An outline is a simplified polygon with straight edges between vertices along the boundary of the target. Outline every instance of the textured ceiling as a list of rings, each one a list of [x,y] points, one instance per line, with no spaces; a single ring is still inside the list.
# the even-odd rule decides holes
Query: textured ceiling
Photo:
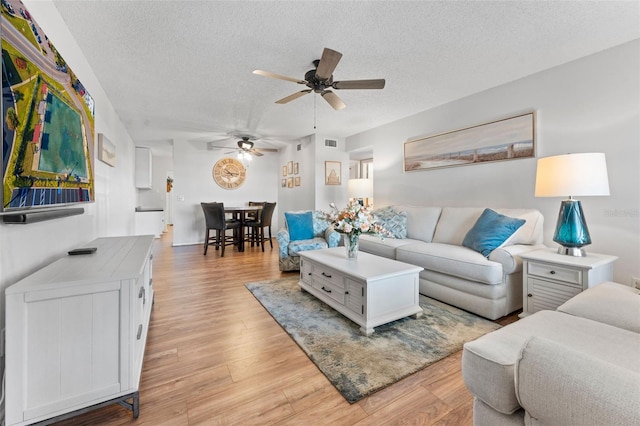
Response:
[[[544,1],[443,1],[83,1],[53,0],[55,4],[135,143],[171,140],[220,140],[226,132],[249,131],[277,141],[273,145],[315,133],[342,138],[640,37],[640,7],[638,1]],[[344,53],[333,75],[336,80],[386,78],[384,90],[336,90],[348,108],[335,112],[318,94],[307,95],[285,105],[274,104],[276,100],[305,88],[295,83],[253,75],[254,68],[302,79],[326,46]]]

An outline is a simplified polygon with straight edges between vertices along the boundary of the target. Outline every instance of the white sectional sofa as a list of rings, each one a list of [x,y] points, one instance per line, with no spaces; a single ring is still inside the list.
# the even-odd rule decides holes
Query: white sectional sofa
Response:
[[[420,293],[477,314],[490,319],[497,319],[522,307],[522,260],[518,255],[525,252],[543,248],[543,217],[539,211],[532,209],[491,209],[508,217],[524,219],[525,223],[498,248],[487,256],[462,245],[466,235],[483,213],[484,208],[450,207],[428,207],[397,205],[387,207],[379,211],[394,211],[406,219],[406,238],[384,238],[363,234],[360,238],[360,250],[381,256],[416,265],[424,268],[419,277]]]
[[[613,282],[605,282],[578,294],[554,311],[540,311],[464,345],[462,361],[462,371],[464,382],[474,396],[474,426],[527,425],[619,426],[640,424],[640,297],[639,290]]]

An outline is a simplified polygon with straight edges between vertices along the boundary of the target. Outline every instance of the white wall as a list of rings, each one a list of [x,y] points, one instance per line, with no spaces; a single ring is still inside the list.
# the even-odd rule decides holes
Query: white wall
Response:
[[[166,183],[168,175],[173,169],[173,162],[172,157],[160,155],[152,155],[152,189],[136,189],[137,195],[137,201],[136,206],[148,208],[160,208],[164,209],[166,205],[166,199],[167,195],[166,188]]]
[[[116,167],[111,167],[94,158],[93,164],[94,170],[96,203],[84,204],[85,214],[26,225],[5,225],[0,223],[0,326],[4,328],[4,291],[8,286],[61,257],[70,249],[84,244],[98,237],[118,235],[128,235],[133,234],[135,193],[133,180],[134,146],[110,102],[51,0],[32,1],[24,0],[24,4],[95,100],[96,133],[104,133],[116,147]]]
[[[338,208],[346,206],[348,199],[347,183],[349,176],[349,155],[345,151],[345,139],[319,134],[315,134],[315,150],[316,156],[315,163],[316,167],[315,172],[316,184],[315,205],[315,209],[327,212],[330,211],[329,203],[335,203]],[[336,161],[341,163],[341,185],[325,185],[325,161]],[[335,140],[338,143],[336,148],[325,146],[325,139]]]
[[[611,192],[610,197],[583,197],[582,202],[593,243],[585,250],[619,256],[614,268],[614,279],[629,285],[631,275],[640,277],[640,136],[640,41],[636,40],[617,47],[459,100],[347,138],[347,152],[374,144],[374,197],[377,206],[406,203],[419,205],[520,207],[540,209],[545,218],[545,244],[557,248],[552,239],[561,198],[534,198],[536,159],[524,159],[407,173],[403,173],[403,143],[410,138],[441,133],[531,111],[537,113],[537,158],[572,152],[605,152],[607,160]]]
[[[200,202],[222,202],[227,206],[247,205],[248,201],[277,201],[281,175],[281,166],[278,154],[265,153],[263,157],[254,157],[247,171],[245,183],[237,189],[229,190],[219,187],[212,178],[212,168],[219,159],[226,157],[235,157],[235,154],[225,155],[223,150],[208,151],[205,143],[201,142],[174,141],[173,167],[174,185],[172,193],[173,199],[173,245],[201,244],[204,240],[205,224]],[[279,205],[276,205],[272,223],[273,236],[277,231]]]

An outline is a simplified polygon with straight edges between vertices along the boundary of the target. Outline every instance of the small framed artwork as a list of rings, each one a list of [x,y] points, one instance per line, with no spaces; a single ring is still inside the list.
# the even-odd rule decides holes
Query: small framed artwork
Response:
[[[325,161],[325,185],[341,185],[341,162],[337,161]]]
[[[297,175],[298,173],[299,175],[299,163],[297,162],[296,161],[293,165],[293,174]]]
[[[282,188],[286,188],[287,183],[287,179],[282,179],[281,182],[281,186]]]
[[[294,185],[296,186],[300,186],[301,180],[300,176],[296,176],[294,179]]]
[[[291,177],[287,178],[287,188],[293,188],[293,179],[294,178]]]
[[[289,161],[287,164],[287,171],[289,175],[293,174],[293,161]]]
[[[111,167],[115,167],[116,155],[116,148],[114,144],[106,138],[103,133],[98,133],[98,159]]]
[[[285,165],[286,166],[282,166],[282,176],[287,176],[287,166]]]

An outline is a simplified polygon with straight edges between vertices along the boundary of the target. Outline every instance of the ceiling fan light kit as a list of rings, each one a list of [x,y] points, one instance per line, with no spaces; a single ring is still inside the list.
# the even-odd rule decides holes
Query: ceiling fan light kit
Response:
[[[279,79],[305,85],[309,88],[292,94],[276,101],[279,104],[285,104],[311,92],[319,93],[334,110],[340,110],[346,107],[346,104],[341,100],[339,96],[329,89],[342,90],[382,89],[385,85],[385,79],[348,80],[342,81],[333,81],[333,73],[338,63],[342,57],[341,53],[328,48],[324,48],[321,59],[312,61],[315,68],[306,72],[304,80],[301,80],[266,71],[258,70],[253,71],[254,74],[272,78]]]

